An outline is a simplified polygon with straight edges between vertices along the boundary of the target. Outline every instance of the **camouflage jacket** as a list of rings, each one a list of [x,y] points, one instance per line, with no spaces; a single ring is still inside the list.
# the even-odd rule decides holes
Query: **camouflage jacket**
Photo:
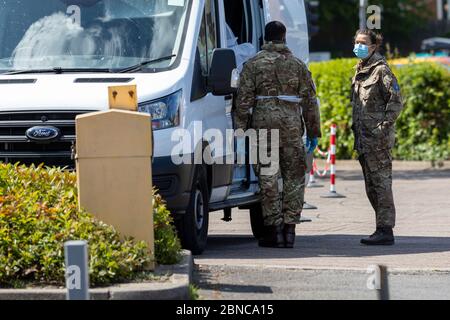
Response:
[[[309,71],[306,66],[302,61],[295,57],[285,44],[268,43],[262,47],[263,50],[245,64],[241,75],[240,84],[236,105],[235,120],[237,129],[247,129],[249,126],[251,109],[268,105],[286,108],[296,108],[300,111],[299,105],[301,106],[308,136],[312,138],[321,136],[320,125],[320,115],[316,97],[315,87]],[[300,104],[295,102],[288,102],[276,98],[270,99],[258,100],[257,96],[281,96],[279,95],[296,96],[300,98]],[[299,123],[299,126],[303,127],[303,123]]]
[[[397,79],[389,67],[385,59],[380,54],[376,53],[366,63],[362,62],[358,63],[355,76],[352,80],[352,93],[353,123],[352,127],[355,137],[355,150],[360,154],[368,153],[373,151],[391,149],[395,144],[395,122],[399,115],[403,107],[401,94]]]

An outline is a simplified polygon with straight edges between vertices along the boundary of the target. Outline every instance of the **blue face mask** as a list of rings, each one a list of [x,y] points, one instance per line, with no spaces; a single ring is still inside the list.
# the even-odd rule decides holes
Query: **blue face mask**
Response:
[[[362,59],[366,59],[369,55],[369,49],[367,45],[359,44],[355,44],[354,50],[353,51],[358,58]]]

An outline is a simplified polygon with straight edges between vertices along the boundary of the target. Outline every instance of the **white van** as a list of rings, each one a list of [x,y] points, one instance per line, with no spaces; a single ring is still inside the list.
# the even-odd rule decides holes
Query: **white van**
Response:
[[[194,136],[191,150],[183,150],[188,157],[193,157],[195,150],[204,149],[211,142],[200,134],[195,136],[195,123],[201,123],[203,133],[209,129],[218,129],[222,132],[233,128],[232,111],[235,90],[230,86],[232,73],[236,65],[234,50],[227,48],[227,35],[231,29],[240,44],[251,44],[257,52],[261,48],[265,23],[274,20],[284,21],[288,29],[288,45],[302,61],[308,62],[308,36],[304,0],[23,0],[7,0],[0,3],[0,162],[43,163],[50,165],[73,166],[72,147],[75,141],[75,117],[80,114],[108,109],[107,87],[114,85],[138,85],[139,111],[151,113],[153,117],[154,141],[153,180],[172,212],[184,246],[192,250],[194,254],[200,254],[206,246],[209,211],[224,210],[224,219],[229,221],[232,207],[251,208],[252,225],[255,236],[259,236],[262,228],[257,181],[249,165],[224,164],[202,165],[173,163],[171,155],[178,142],[173,139],[173,131],[182,128]],[[222,157],[235,155],[226,146],[236,143],[232,139],[223,143]]]

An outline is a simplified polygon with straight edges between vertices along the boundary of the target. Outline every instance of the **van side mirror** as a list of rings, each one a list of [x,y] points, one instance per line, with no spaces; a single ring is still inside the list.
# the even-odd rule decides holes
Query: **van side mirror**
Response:
[[[238,90],[231,86],[233,71],[236,67],[236,59],[234,51],[230,49],[214,49],[213,54],[211,65],[210,72],[208,79],[208,86],[211,91],[213,95],[217,96],[228,95],[236,92]]]

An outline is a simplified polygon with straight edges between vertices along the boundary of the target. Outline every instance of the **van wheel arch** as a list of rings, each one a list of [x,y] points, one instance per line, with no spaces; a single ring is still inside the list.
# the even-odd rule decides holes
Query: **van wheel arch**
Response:
[[[206,247],[209,224],[209,205],[212,189],[212,166],[203,163],[203,153],[209,144],[205,140],[202,143],[197,145],[194,154],[194,163],[192,166],[190,197],[189,203],[183,215],[176,216],[175,223],[182,246],[186,249],[191,250],[194,255],[198,255],[202,253]],[[195,156],[199,151],[201,147],[202,161],[201,165],[195,163]]]
[[[192,183],[189,204],[184,214],[177,219],[175,223],[182,246],[186,249],[191,250],[194,255],[198,255],[202,253],[206,247],[209,224],[209,203],[210,193],[207,184],[207,171],[205,165],[196,165],[194,171],[194,177]]]

